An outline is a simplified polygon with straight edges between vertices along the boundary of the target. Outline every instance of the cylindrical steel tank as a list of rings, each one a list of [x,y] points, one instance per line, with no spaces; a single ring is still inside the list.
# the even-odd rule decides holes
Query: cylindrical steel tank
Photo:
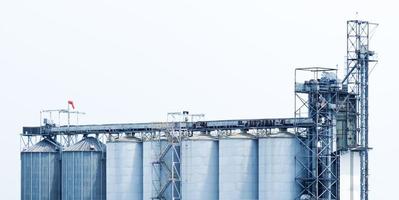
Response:
[[[219,200],[258,200],[258,152],[257,141],[251,134],[241,133],[224,138],[220,138],[219,143]]]
[[[296,174],[301,168],[296,162],[295,157],[302,149],[298,139],[292,134],[282,130],[282,132],[265,137],[259,138],[258,142],[259,150],[259,199],[267,199],[290,200],[296,199],[299,195],[300,189],[299,185],[295,182]]]
[[[106,200],[106,166],[105,153],[106,149],[105,145],[95,138],[91,137],[86,137],[75,144],[64,149],[62,156],[62,200],[92,200],[90,199],[102,200]]]
[[[172,169],[172,150],[168,146],[168,141],[164,138],[157,139],[147,140],[143,142],[143,200],[150,200],[156,197],[167,183],[168,183],[169,179],[169,173],[168,169]],[[164,190],[162,197],[163,199],[170,200],[172,199],[172,188],[170,184]],[[163,161],[159,162],[159,158],[162,153],[163,155]]]
[[[199,135],[195,135],[182,141],[181,152],[181,166],[182,186],[181,191],[183,199],[198,200],[218,200],[218,178],[219,180],[218,173],[218,142],[215,138],[204,134]]]
[[[27,149],[26,149],[21,152],[21,200],[61,200],[61,157],[59,144],[49,139],[45,139]]]
[[[107,169],[106,173],[107,179],[107,200],[135,200],[133,199],[142,200],[143,198],[143,184],[142,143],[138,138],[130,136],[125,136],[115,140],[107,142]]]

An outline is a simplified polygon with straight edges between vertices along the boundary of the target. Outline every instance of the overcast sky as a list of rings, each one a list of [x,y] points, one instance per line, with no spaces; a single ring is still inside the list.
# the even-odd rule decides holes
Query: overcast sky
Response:
[[[0,118],[1,131],[0,154],[0,189],[1,199],[19,199],[20,189],[19,135],[23,126],[39,125],[39,110],[65,108],[67,99],[74,100],[78,109],[87,113],[82,122],[87,123],[140,122],[166,120],[166,112],[188,110],[194,113],[204,113],[208,119],[254,118],[271,117],[292,117],[294,110],[294,68],[317,66],[328,67],[343,66],[346,47],[346,20],[356,18],[365,19],[380,23],[378,30],[372,41],[372,49],[378,53],[380,62],[370,77],[370,142],[373,147],[370,164],[370,181],[371,199],[391,199],[397,196],[397,186],[399,163],[397,154],[399,150],[397,129],[393,127],[398,121],[398,85],[397,48],[399,44],[398,5],[393,1],[302,1],[294,0],[264,1],[209,0],[193,1],[122,0],[92,1],[73,0],[65,1],[38,0],[34,1],[0,0],[0,104],[2,108]]]

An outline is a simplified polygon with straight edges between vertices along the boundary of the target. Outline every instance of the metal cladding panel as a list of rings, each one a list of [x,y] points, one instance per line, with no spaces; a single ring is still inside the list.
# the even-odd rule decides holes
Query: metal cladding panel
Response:
[[[142,147],[142,143],[134,141],[124,141],[122,142],[111,142],[107,143],[107,184],[107,200],[143,200],[143,180]]]
[[[150,200],[158,194],[162,187],[168,182],[169,178],[169,174],[168,170],[164,167],[160,167],[160,164],[152,164],[158,160],[159,156],[168,145],[168,141],[164,140],[159,141],[147,141],[143,142],[143,200]],[[164,159],[165,163],[164,164],[167,168],[171,169],[172,165],[171,166],[171,161],[172,151],[170,150],[165,154]],[[164,193],[163,198],[167,200],[172,200],[172,187],[169,185]]]
[[[199,200],[218,200],[218,178],[219,180],[218,173],[218,142],[214,140],[183,140],[181,148],[181,156],[182,162],[181,166],[182,184],[182,199]]]
[[[61,199],[61,167],[60,152],[21,152],[21,200],[57,200]]]
[[[290,200],[296,199],[300,192],[300,188],[295,180],[298,167],[296,167],[296,162],[295,157],[301,150],[301,145],[295,136],[283,135],[283,137],[273,137],[260,138],[258,142],[259,150],[259,199],[267,199]]]
[[[62,200],[89,200],[93,199],[100,200],[106,200],[106,171],[105,152],[101,151],[89,151],[85,150],[81,151],[75,151],[76,147],[72,147],[73,151],[64,151],[62,154],[63,163],[62,161]]]
[[[258,200],[258,166],[257,141],[253,139],[238,138],[230,139],[219,139],[219,200]]]

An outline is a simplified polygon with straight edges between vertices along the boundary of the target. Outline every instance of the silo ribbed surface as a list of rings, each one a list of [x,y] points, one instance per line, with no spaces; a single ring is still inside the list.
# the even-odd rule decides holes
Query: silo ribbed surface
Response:
[[[106,178],[105,145],[101,143],[98,139],[91,137],[87,137],[72,146],[65,148],[62,154],[62,200],[106,200]]]
[[[198,135],[189,138],[182,141],[181,152],[181,164],[182,186],[181,191],[183,199],[198,200],[218,200],[218,162],[218,143],[213,137],[205,135]]]
[[[143,200],[150,200],[158,194],[162,187],[168,182],[169,178],[169,174],[168,170],[164,167],[160,167],[160,164],[152,164],[157,161],[161,153],[167,148],[168,144],[166,139],[163,138],[159,140],[149,140],[143,142]],[[170,170],[172,166],[171,161],[172,151],[169,149],[164,157],[165,164]],[[170,184],[165,191],[163,197],[164,199],[168,200],[172,199],[171,186]]]
[[[295,156],[301,151],[301,145],[295,136],[286,132],[280,132],[280,133],[259,139],[258,143],[259,149],[259,199],[267,199],[290,200],[296,199],[299,195],[300,189],[299,185],[295,181],[297,171],[301,168],[296,166]]]
[[[57,200],[61,199],[61,158],[59,149],[58,144],[51,140],[45,139],[27,149],[26,149],[21,152],[21,200]]]
[[[258,153],[257,142],[250,134],[239,134],[224,138],[219,139],[219,200],[258,200]]]
[[[107,200],[143,200],[143,182],[142,147],[142,142],[138,138],[132,137],[123,137],[107,143],[107,185]]]

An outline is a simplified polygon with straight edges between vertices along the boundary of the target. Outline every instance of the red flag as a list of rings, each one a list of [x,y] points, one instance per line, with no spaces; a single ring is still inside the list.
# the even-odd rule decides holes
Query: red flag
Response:
[[[75,106],[73,101],[72,100],[68,100],[68,104],[72,106],[73,109],[75,109]]]

